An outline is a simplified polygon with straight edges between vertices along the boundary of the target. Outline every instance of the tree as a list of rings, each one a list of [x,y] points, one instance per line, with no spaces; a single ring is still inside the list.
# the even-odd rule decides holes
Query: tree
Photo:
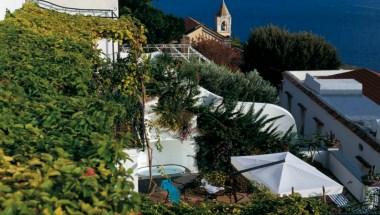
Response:
[[[122,16],[126,15],[130,15],[138,19],[148,29],[147,38],[149,43],[166,43],[170,42],[174,40],[179,40],[185,32],[184,19],[180,18],[170,15],[166,15],[161,11],[153,7],[151,0],[121,0],[119,4],[121,9],[119,14]]]
[[[255,29],[252,33],[244,49],[244,59],[245,63],[244,68],[247,72],[253,69],[257,69],[264,78],[270,81],[277,86],[281,83],[282,77],[282,72],[289,70],[312,70],[337,69],[341,64],[336,49],[323,38],[306,32],[295,33],[291,33],[286,30],[273,26],[266,26]]]
[[[206,57],[211,60],[215,63],[219,65],[225,66],[232,70],[233,71],[238,71],[240,68],[242,61],[241,51],[238,49],[233,47],[229,47],[214,40],[202,40],[195,45],[195,48]]]
[[[187,135],[191,133],[191,122],[194,115],[195,105],[197,100],[196,96],[199,94],[198,87],[198,82],[195,70],[181,71],[182,62],[176,61],[167,55],[162,55],[152,61],[152,77],[150,81],[147,85],[147,91],[149,95],[159,97],[158,103],[154,108],[155,113],[159,116],[157,122],[160,127],[168,128],[171,130],[176,132],[181,139],[186,139]]]
[[[222,171],[226,173],[230,172],[232,168],[230,161],[230,156],[238,156],[269,153],[287,151],[291,135],[290,130],[286,134],[278,133],[272,122],[280,117],[269,118],[262,115],[262,110],[255,110],[250,106],[248,111],[244,113],[243,108],[235,110],[236,102],[225,101],[217,107],[211,106],[202,111],[198,115],[197,123],[199,134],[195,139],[199,149],[196,155],[197,165],[202,172],[207,171]],[[269,126],[265,129],[262,129],[266,126]]]

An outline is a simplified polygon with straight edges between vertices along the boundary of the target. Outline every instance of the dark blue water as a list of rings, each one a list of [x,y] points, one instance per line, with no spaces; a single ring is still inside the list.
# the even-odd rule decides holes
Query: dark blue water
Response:
[[[256,27],[265,25],[272,24],[284,27],[291,31],[308,31],[323,36],[338,49],[338,52],[344,63],[368,68],[380,71],[380,0],[225,0],[232,15],[233,25],[233,35],[244,41],[248,38],[250,31]],[[191,16],[211,27],[215,28],[215,15],[220,5],[221,0],[155,0],[154,5],[164,11],[171,14],[182,17]]]

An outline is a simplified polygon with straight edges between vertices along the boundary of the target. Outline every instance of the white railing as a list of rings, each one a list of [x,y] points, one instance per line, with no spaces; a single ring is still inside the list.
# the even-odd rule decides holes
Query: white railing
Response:
[[[196,60],[200,62],[204,62],[208,63],[211,61],[208,59],[196,50],[189,44],[149,44],[151,45],[147,45],[144,49],[146,53],[159,52],[167,54],[176,59],[182,59],[189,62],[192,59]]]
[[[62,6],[48,1],[42,0],[33,0],[39,7],[64,13],[73,14],[78,14],[94,16],[106,18],[117,18],[117,14],[113,10],[101,9],[85,9],[68,7]]]

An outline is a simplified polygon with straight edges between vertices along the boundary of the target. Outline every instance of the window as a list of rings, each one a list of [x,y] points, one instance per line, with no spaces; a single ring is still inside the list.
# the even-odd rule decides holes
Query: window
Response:
[[[359,145],[359,150],[362,151],[363,151],[364,148],[362,144],[359,143],[358,147]]]
[[[287,107],[289,108],[287,108],[289,111],[290,113],[292,110],[292,100],[293,96],[287,91],[285,93],[287,96]]]
[[[321,134],[324,126],[324,123],[317,118],[315,117],[312,119],[314,119],[316,126],[316,132],[317,134]]]
[[[304,135],[305,124],[306,112],[306,107],[299,103],[298,104],[298,105],[300,109],[300,120],[299,131],[301,135]]]
[[[226,31],[227,30],[226,27],[226,23],[224,20],[221,25],[221,31]]]

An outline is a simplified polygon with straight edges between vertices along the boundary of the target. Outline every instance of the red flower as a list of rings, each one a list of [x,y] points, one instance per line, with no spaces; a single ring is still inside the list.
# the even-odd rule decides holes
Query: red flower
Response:
[[[89,167],[88,167],[84,175],[85,176],[90,176],[88,177],[92,176],[95,176],[96,174],[95,170],[93,168]]]

